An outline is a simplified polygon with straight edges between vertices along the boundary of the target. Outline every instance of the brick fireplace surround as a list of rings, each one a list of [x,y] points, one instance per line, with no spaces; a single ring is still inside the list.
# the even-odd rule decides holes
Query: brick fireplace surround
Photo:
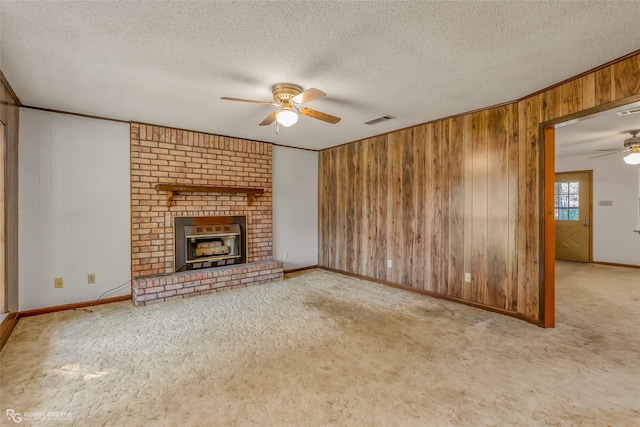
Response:
[[[133,302],[138,306],[204,294],[282,279],[283,275],[282,263],[272,260],[272,148],[271,144],[131,122],[130,134],[131,144],[131,253]],[[174,242],[173,223],[175,217],[192,216],[242,216],[247,216],[247,263],[244,264],[174,273]],[[174,184],[207,186],[260,188],[265,192],[256,196],[251,206],[247,206],[247,196],[243,194],[199,193],[180,193],[173,196],[171,206],[167,208],[167,192],[155,190],[155,184]]]

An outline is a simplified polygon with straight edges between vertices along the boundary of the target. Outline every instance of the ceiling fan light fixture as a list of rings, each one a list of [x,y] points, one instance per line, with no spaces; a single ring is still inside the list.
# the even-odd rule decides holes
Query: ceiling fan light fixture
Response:
[[[298,115],[294,112],[289,109],[285,109],[277,113],[276,117],[276,121],[281,125],[286,127],[290,127],[298,121]]]
[[[640,164],[640,148],[637,147],[633,147],[631,153],[624,157],[624,162],[631,165],[636,165]]]

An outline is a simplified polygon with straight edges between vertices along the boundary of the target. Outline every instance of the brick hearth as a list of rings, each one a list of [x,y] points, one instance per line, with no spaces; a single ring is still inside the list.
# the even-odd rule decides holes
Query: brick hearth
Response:
[[[263,261],[254,263],[175,273],[158,276],[133,279],[133,301],[136,306],[142,306],[172,300],[207,294],[280,280],[283,276],[282,263],[277,261]]]

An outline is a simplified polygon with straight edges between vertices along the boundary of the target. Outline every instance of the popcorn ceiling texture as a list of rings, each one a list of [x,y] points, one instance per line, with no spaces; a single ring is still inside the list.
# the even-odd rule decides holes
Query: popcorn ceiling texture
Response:
[[[173,219],[178,216],[247,216],[247,263],[272,259],[272,148],[271,144],[156,126],[131,123],[131,261],[133,278],[174,272],[174,248]],[[256,196],[251,206],[247,206],[247,197],[243,194],[195,193],[182,193],[174,195],[171,207],[166,206],[166,192],[156,190],[154,186],[160,183],[236,187],[262,188],[265,192]]]
[[[640,2],[636,1],[289,1],[207,1],[177,2],[3,1],[0,26],[2,45],[0,62],[2,70],[24,104],[28,105],[175,127],[306,148],[321,149],[461,113],[518,99],[636,50],[640,45]],[[302,116],[299,123],[276,134],[274,126],[257,126],[275,108],[220,100],[224,96],[270,101],[272,84],[287,82],[323,90],[328,96],[309,103],[308,107],[343,118],[336,126]],[[372,127],[362,123],[388,113],[398,118]]]

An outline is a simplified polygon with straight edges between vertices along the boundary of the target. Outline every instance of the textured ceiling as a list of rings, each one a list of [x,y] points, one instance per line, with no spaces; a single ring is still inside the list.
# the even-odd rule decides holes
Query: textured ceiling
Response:
[[[596,150],[611,149],[624,149],[624,139],[631,137],[630,130],[640,130],[640,113],[620,116],[616,112],[640,108],[640,102],[638,102],[579,119],[579,121],[566,123],[556,127],[556,156],[567,156],[585,154],[595,156],[602,155]],[[620,153],[618,157],[623,158],[627,153]]]
[[[474,109],[514,100],[640,48],[639,2],[564,2],[430,2],[360,1],[200,2],[1,2],[1,69],[25,105],[135,121],[140,121],[307,148],[320,149]],[[306,104],[311,108],[342,117],[340,124],[330,125],[304,116],[291,128],[259,127],[258,123],[275,107],[222,101],[220,96],[271,100],[270,86],[282,81],[323,90],[328,96]],[[388,113],[398,118],[371,126],[362,123]]]

